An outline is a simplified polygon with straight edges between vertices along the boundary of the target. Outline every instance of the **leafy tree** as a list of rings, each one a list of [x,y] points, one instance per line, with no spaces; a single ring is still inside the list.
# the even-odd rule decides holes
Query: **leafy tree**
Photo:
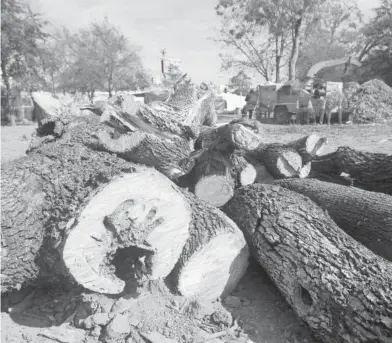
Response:
[[[216,12],[221,18],[221,24],[216,41],[222,43],[231,52],[220,54],[222,61],[222,70],[236,69],[241,70],[248,69],[252,69],[258,72],[266,81],[270,81],[275,73],[275,82],[280,82],[280,71],[283,65],[282,61],[287,48],[287,33],[282,32],[278,32],[273,36],[269,36],[265,27],[252,21],[246,20],[248,13],[244,5],[241,1],[234,3],[228,3],[222,0],[216,8]]]
[[[133,89],[140,86],[145,87],[149,80],[146,71],[144,71],[139,54],[139,47],[131,45],[128,39],[117,28],[111,25],[106,18],[103,22],[94,22],[86,29],[81,29],[76,34],[67,36],[67,44],[70,57],[69,62],[61,74],[60,79],[61,87],[68,90],[80,91],[88,94],[90,101],[92,101],[96,90],[105,89],[112,96],[113,91],[117,89]]]
[[[237,75],[233,76],[229,81],[230,81],[230,86],[238,91],[241,95],[248,93],[251,87],[252,83],[251,77],[248,76],[244,71],[240,71]]]
[[[47,23],[41,19],[39,14],[32,12],[28,5],[18,0],[1,0],[1,66],[2,78],[5,88],[4,100],[3,104],[5,113],[10,113],[11,88],[34,88],[38,86],[40,74],[39,69],[40,68],[39,57],[41,52],[39,46],[41,41],[46,40],[47,34],[43,31]],[[11,114],[11,123],[15,125],[15,118]]]
[[[353,53],[358,33],[358,26],[362,20],[362,15],[355,1],[354,0],[343,2],[336,0],[330,0],[320,8],[320,20],[315,21],[309,26],[299,53],[297,69],[297,77],[301,79],[305,76],[308,70],[317,62],[340,58]]]
[[[392,0],[381,0],[380,6],[374,9],[375,13],[375,17],[362,29],[362,38],[360,41],[360,51],[359,58],[363,63],[361,81],[373,78],[381,78],[388,84],[392,86]]]

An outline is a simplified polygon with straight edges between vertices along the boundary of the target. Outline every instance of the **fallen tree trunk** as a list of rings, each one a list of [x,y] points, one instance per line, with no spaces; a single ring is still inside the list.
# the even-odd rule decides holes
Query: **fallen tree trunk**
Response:
[[[225,213],[232,218],[243,232],[250,246],[251,252],[267,272],[300,318],[306,322],[317,336],[326,342],[386,342],[392,338],[392,264],[374,254],[340,229],[327,214],[307,197],[278,186],[257,184],[244,187],[237,190],[233,198],[224,207]]]
[[[114,155],[94,150],[96,139],[94,133],[102,128],[97,117],[78,119],[67,126],[62,137],[49,143],[42,143],[25,157],[2,166],[2,293],[36,282],[59,281],[75,281],[91,291],[113,294],[120,293],[128,282],[152,280],[166,277],[176,264],[189,237],[189,229],[192,224],[192,205],[186,192],[176,186],[156,170],[128,162]],[[214,245],[221,236],[223,244],[232,243],[232,248],[241,245],[241,232],[237,229],[237,246],[234,238],[215,235]],[[223,287],[232,280],[222,273],[221,278],[214,287]],[[207,210],[194,215],[201,221],[209,221],[210,215]],[[232,262],[221,261],[223,270]],[[231,257],[226,253],[225,259]],[[219,268],[219,262],[214,267]]]
[[[294,191],[307,196],[319,205],[322,209],[327,210],[334,221],[348,234],[377,254],[391,261],[392,261],[392,196],[367,191],[352,187],[348,187],[312,179],[300,180],[282,180],[276,181],[277,184]]]
[[[117,138],[113,138],[111,133],[103,129],[96,133],[98,141],[94,148],[117,154],[120,157],[131,162],[145,164],[143,165],[154,167],[165,175],[171,179],[176,179],[185,173],[179,165],[180,161],[188,157],[191,152],[189,146],[186,141],[178,137],[171,139],[165,139],[155,135],[140,131],[121,135]]]
[[[249,156],[264,164],[271,175],[275,178],[285,178],[302,176],[301,171],[303,166],[302,159],[298,152],[294,148],[285,146],[277,143],[260,146],[255,150],[249,152]]]
[[[204,130],[195,141],[195,150],[204,149],[209,149],[222,152],[228,154],[232,153],[235,149],[248,150],[252,150],[258,147],[261,143],[261,137],[245,126],[239,123],[234,124],[228,124]]]
[[[98,291],[105,289],[110,292],[118,288],[107,286],[112,283],[119,288],[122,283],[113,277],[113,272],[106,275],[106,267],[110,270],[108,261],[94,271],[99,281],[80,279],[77,272],[72,269],[70,260],[75,259],[77,265],[82,269],[84,277],[95,274],[88,265],[95,259],[106,259],[106,254],[99,256],[93,248],[89,252],[87,247],[98,246],[105,247],[111,243],[113,249],[120,247],[122,243],[114,240],[109,230],[101,238],[98,224],[88,219],[88,215],[79,212],[85,207],[87,212],[101,216],[106,214],[112,206],[119,206],[116,199],[120,196],[127,196],[138,204],[147,188],[153,187],[145,200],[158,201],[163,201],[172,193],[174,203],[179,206],[176,212],[177,219],[173,223],[173,232],[178,238],[172,237],[175,241],[184,244],[188,236],[186,219],[191,217],[184,201],[176,200],[169,180],[156,171],[129,163],[113,155],[97,151],[90,148],[94,139],[91,134],[101,126],[96,120],[90,119],[71,124],[72,128],[59,140],[41,145],[27,156],[2,166],[2,244],[3,250],[2,277],[2,292],[17,288],[36,279],[39,272],[51,275],[57,271],[61,274],[67,275],[67,268],[79,283],[87,288]],[[93,196],[103,185],[116,188],[97,202]],[[180,243],[175,243],[172,247],[178,251],[169,253],[174,266],[182,248]],[[72,223],[77,222],[77,226],[86,221],[85,234],[77,235]],[[158,228],[166,227],[171,220],[166,218],[169,212],[162,216],[161,210],[156,210],[166,221]],[[65,236],[72,228],[71,235],[62,251]],[[122,175],[124,181],[117,186],[114,180]],[[183,228],[175,234],[176,222]],[[62,253],[65,256],[65,266],[62,262]],[[85,270],[91,270],[89,275]],[[101,197],[99,192],[96,197]],[[71,239],[76,235],[76,240]],[[163,186],[165,191],[161,192]]]
[[[239,229],[236,224],[219,210],[208,205],[188,193],[187,198],[192,208],[192,223],[189,230],[190,236],[184,248],[180,258],[172,273],[178,293],[188,297],[200,296],[204,299],[211,300],[215,300],[220,297],[224,297],[231,293],[245,272],[248,266],[249,250],[242,232]]]
[[[356,187],[371,191],[384,193],[392,195],[392,155],[388,155],[384,154],[363,152],[346,147],[340,147],[335,152],[316,158],[313,162],[312,169],[317,173],[328,174],[335,177],[340,176],[341,173],[346,173],[353,179],[353,183]]]

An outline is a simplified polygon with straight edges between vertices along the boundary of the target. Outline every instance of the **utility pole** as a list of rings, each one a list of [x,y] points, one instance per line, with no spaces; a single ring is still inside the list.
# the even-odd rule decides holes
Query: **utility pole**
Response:
[[[164,66],[165,68],[164,63],[164,61],[166,53],[166,49],[162,49],[161,52],[162,57],[161,58],[161,72],[164,78],[165,78],[165,71]]]

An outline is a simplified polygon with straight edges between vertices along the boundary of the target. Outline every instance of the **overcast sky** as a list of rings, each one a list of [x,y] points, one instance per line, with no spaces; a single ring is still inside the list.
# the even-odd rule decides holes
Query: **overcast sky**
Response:
[[[211,39],[214,35],[214,28],[218,28],[219,20],[213,10],[219,0],[101,0],[29,0],[34,10],[38,11],[44,15],[47,20],[58,26],[64,25],[72,30],[87,26],[92,20],[99,20],[107,16],[110,22],[115,25],[134,43],[142,47],[142,55],[145,65],[156,77],[160,73],[160,51],[165,47],[168,57],[178,58],[183,61],[183,69],[191,75],[192,79],[196,81],[209,80],[223,84],[227,82],[229,75],[220,71],[220,60],[219,55],[221,48]],[[359,6],[366,18],[373,14],[371,9],[379,5],[379,0],[357,0]]]

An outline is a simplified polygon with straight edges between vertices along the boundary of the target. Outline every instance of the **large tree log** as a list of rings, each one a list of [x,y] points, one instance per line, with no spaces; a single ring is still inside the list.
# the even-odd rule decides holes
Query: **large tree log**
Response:
[[[307,196],[314,201],[323,209],[327,210],[333,219],[343,230],[377,254],[391,261],[392,261],[392,196],[363,190],[353,187],[348,187],[312,179],[300,180],[280,180],[275,182],[284,187]]]
[[[95,148],[116,154],[120,157],[130,162],[139,163],[149,166],[154,167],[171,179],[176,179],[185,173],[179,165],[181,161],[188,157],[191,152],[189,146],[186,141],[178,137],[171,139],[167,139],[148,133],[140,131],[121,135],[117,138],[112,138],[113,134],[106,129],[102,129],[96,134],[98,141]]]
[[[150,196],[137,194],[133,199],[137,202],[141,196],[153,199],[166,199],[166,194],[172,193],[172,184],[156,171],[151,171],[155,176],[142,175],[151,169],[129,163],[110,154],[90,149],[94,142],[92,132],[99,129],[100,125],[95,118],[74,122],[60,140],[39,146],[27,156],[6,165],[2,165],[2,273],[2,291],[18,288],[23,284],[35,280],[39,271],[51,274],[57,270],[61,275],[66,273],[60,254],[65,235],[71,227],[73,221],[84,221],[79,212],[87,204],[94,201],[93,195],[103,184],[109,184],[116,176],[131,173],[128,181],[119,186],[118,192],[124,191],[132,200],[132,188],[143,191],[148,187],[152,187]],[[187,227],[183,217],[188,215],[184,203],[176,214],[182,229],[178,232],[180,240],[185,244]],[[93,211],[98,208],[97,215],[106,213],[100,206],[114,206],[114,200],[104,196],[105,200],[101,205],[90,207]],[[81,254],[77,256],[76,251],[81,252],[76,243],[69,245],[64,253],[74,250],[79,263],[87,263]],[[94,238],[81,235],[77,241],[88,246]],[[174,243],[178,258],[182,248],[179,243]],[[97,237],[95,243],[104,245],[108,241],[97,242],[101,237]],[[175,264],[176,253],[172,252],[172,257]],[[165,191],[159,192],[166,181]]]
[[[238,189],[231,200],[223,209],[237,224],[244,233],[253,255],[268,273],[276,285],[296,312],[324,342],[340,342],[350,343],[355,342],[386,342],[392,339],[392,264],[379,257],[341,230],[328,215],[307,197],[278,186],[255,184]]]
[[[175,265],[189,236],[189,229],[192,224],[192,205],[184,192],[155,170],[127,162],[114,155],[92,149],[96,145],[94,133],[101,128],[97,117],[76,120],[68,125],[61,138],[38,146],[27,156],[2,167],[2,293],[37,281],[46,282],[48,277],[58,280],[75,280],[86,288],[97,292],[120,293],[126,283],[166,277]],[[235,239],[221,235],[222,243],[238,247],[244,241],[237,229],[238,243],[234,243]],[[219,282],[214,287],[222,287],[233,280],[223,273]],[[207,222],[210,215],[208,209],[195,215],[202,222],[204,217]],[[231,262],[226,260],[221,262],[223,270]],[[224,258],[228,259],[232,255],[226,254]],[[219,262],[214,266],[219,269]]]
[[[392,155],[388,155],[384,154],[363,152],[346,147],[340,147],[335,152],[316,158],[313,162],[312,168],[314,172],[338,177],[343,172],[348,174],[356,187],[371,191],[380,192],[388,194],[392,194]],[[317,178],[317,174],[313,175]]]
[[[249,250],[242,232],[239,229],[236,224],[219,210],[199,200],[192,195],[188,193],[187,198],[192,208],[192,223],[190,229],[190,237],[186,244],[179,260],[172,273],[178,291],[185,296],[201,296],[205,299],[211,300],[215,300],[220,297],[224,297],[231,293],[246,270],[248,265]]]

